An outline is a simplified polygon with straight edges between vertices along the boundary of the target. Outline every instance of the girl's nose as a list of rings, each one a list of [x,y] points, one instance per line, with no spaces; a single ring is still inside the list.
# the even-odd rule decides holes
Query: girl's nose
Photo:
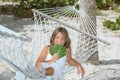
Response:
[[[60,39],[57,44],[61,44],[61,43]]]

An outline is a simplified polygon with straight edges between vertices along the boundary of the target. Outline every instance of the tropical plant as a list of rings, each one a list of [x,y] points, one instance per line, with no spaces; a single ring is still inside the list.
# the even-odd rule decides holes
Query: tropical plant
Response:
[[[109,9],[109,7],[110,7],[114,6],[112,5],[115,4],[115,0],[96,0],[96,2],[97,8],[102,9]]]
[[[120,30],[120,15],[116,20],[116,22],[115,22],[108,20],[104,21],[103,24],[104,26],[112,30]]]

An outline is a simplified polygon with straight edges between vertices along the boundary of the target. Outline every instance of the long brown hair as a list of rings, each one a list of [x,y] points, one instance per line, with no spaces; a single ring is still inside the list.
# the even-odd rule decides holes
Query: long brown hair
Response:
[[[71,41],[69,37],[68,33],[66,29],[62,27],[57,27],[59,28],[56,28],[52,34],[51,38],[50,39],[50,45],[53,45],[54,44],[54,40],[56,36],[59,32],[63,33],[65,37],[65,42],[64,46],[67,48],[69,48],[71,43]]]

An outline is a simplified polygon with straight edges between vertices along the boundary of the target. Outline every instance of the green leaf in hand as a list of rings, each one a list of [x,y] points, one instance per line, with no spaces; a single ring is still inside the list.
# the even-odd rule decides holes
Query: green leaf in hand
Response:
[[[56,53],[58,53],[59,57],[60,58],[65,56],[66,54],[66,48],[63,46],[59,44],[57,44],[53,45],[50,49],[50,54],[53,55]]]

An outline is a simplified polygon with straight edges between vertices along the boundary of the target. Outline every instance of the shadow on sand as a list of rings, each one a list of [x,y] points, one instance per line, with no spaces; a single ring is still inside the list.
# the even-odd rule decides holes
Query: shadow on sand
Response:
[[[102,60],[100,61],[100,65],[105,65],[116,64],[120,64],[120,59],[114,59],[110,60]]]
[[[89,74],[85,76],[82,80],[120,80],[120,69],[114,69],[111,68],[107,69],[103,69]]]
[[[16,32],[20,32],[24,30],[24,27],[27,27],[27,25],[31,25],[35,23],[34,22],[32,18],[27,18],[23,19],[15,17],[12,15],[0,15],[0,25],[2,25]]]

